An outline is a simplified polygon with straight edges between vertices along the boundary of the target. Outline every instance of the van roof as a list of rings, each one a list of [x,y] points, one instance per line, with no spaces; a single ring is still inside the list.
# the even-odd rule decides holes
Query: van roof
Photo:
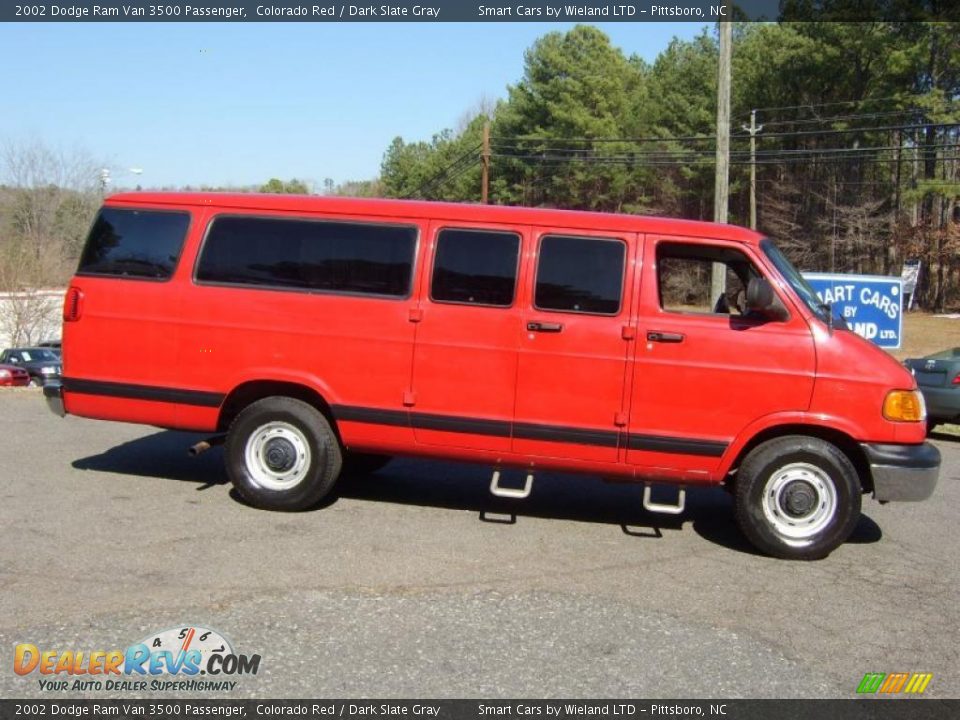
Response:
[[[250,193],[182,192],[128,192],[111,195],[104,203],[111,206],[130,205],[146,206],[153,205],[206,206],[224,209],[338,213],[386,218],[404,217],[441,219],[449,221],[488,222],[555,226],[573,229],[587,229],[717,238],[754,244],[764,237],[756,232],[734,225],[650,216],[476,204],[404,200]]]

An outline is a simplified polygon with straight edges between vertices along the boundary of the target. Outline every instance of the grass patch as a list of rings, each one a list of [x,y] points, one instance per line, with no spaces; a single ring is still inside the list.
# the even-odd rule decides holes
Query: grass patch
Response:
[[[960,319],[954,319],[942,317],[936,317],[930,313],[906,313],[903,318],[902,341],[902,348],[888,351],[899,360],[921,357],[946,349],[960,346]]]

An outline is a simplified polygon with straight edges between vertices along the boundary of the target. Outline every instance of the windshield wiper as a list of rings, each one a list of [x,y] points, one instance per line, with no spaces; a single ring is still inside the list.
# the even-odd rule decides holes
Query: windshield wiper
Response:
[[[826,323],[829,329],[832,331],[834,327],[834,316],[831,303],[820,302],[817,307],[826,314]]]
[[[832,303],[819,303],[818,308],[826,313],[827,317],[826,321],[829,329],[832,330],[836,328],[844,330],[850,330],[849,326],[845,319],[841,316],[836,315],[833,311]]]

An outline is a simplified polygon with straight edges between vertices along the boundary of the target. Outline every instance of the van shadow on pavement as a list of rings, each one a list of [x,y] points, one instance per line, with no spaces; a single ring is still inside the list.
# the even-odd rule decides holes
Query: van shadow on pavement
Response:
[[[314,509],[319,511],[337,502],[338,498],[473,511],[483,521],[495,524],[514,524],[522,516],[616,525],[626,534],[639,539],[663,537],[662,531],[680,531],[688,522],[697,534],[712,543],[739,552],[759,554],[742,536],[734,521],[732,498],[721,488],[688,488],[684,513],[678,516],[648,513],[642,508],[642,486],[630,483],[604,482],[595,476],[545,472],[537,475],[531,496],[524,500],[509,500],[489,494],[491,469],[487,466],[398,458],[376,473],[364,476],[344,476],[339,479],[334,494]],[[205,436],[177,431],[162,431],[72,462],[73,468],[141,477],[197,483],[199,492],[228,482],[223,466],[222,448],[214,448],[196,457],[188,456],[187,449]],[[848,543],[874,543],[882,538],[882,530],[864,513]],[[519,487],[525,476],[520,470],[505,470],[503,483]],[[674,491],[669,488],[657,488],[653,499],[669,503]],[[229,494],[236,502],[245,503],[233,489]]]

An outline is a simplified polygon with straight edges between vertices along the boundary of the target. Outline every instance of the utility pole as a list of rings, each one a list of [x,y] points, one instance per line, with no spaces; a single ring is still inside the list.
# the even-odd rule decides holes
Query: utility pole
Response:
[[[730,124],[730,87],[732,40],[732,23],[727,21],[719,21],[719,66],[718,73],[716,170],[715,181],[714,222],[726,223],[728,216],[729,190],[729,146]],[[726,283],[725,266],[719,263],[713,263],[711,289],[711,302],[715,302],[725,290]]]
[[[742,126],[743,130],[747,131],[750,135],[750,225],[751,229],[756,230],[757,224],[756,201],[756,135],[764,129],[762,125],[756,126],[756,111],[754,108],[751,112],[750,126]]]
[[[489,199],[489,181],[490,159],[491,154],[490,149],[490,124],[488,120],[483,126],[482,137],[482,146],[481,161],[482,173],[481,202],[488,205]]]

